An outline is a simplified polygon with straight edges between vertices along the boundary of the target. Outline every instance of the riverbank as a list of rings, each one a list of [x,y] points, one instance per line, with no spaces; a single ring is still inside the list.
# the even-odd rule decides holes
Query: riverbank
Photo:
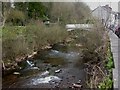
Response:
[[[19,69],[12,72],[10,78],[9,76],[5,77],[4,78],[3,83],[4,81],[3,87],[11,87],[9,88],[15,87],[15,88],[19,86],[22,88],[28,87],[31,88],[36,88],[40,87],[47,88],[54,88],[58,87],[65,88],[87,88],[85,87],[92,88],[97,88],[100,86],[99,85],[107,74],[108,72],[106,66],[105,66],[107,61],[106,58],[108,48],[107,41],[108,43],[107,33],[101,25],[95,25],[92,31],[78,30],[67,32],[65,30],[67,36],[60,38],[62,34],[64,33],[58,30],[61,34],[57,34],[59,32],[55,32],[57,36],[56,35],[52,37],[52,32],[51,31],[49,32],[50,36],[47,36],[47,39],[45,36],[49,34],[48,33],[46,34],[42,32],[43,36],[45,37],[43,40],[41,38],[42,41],[38,41],[41,37],[39,37],[40,33],[36,35],[38,35],[38,37],[34,37],[34,36],[39,30],[34,32],[32,39],[35,40],[34,44],[30,44],[29,49],[32,48],[32,51],[28,52],[30,53],[29,55],[27,51],[23,56],[21,60],[21,58],[22,54],[20,54],[18,59],[17,60],[17,64],[19,67]],[[41,44],[44,40],[48,40],[47,43]],[[15,82],[14,80],[12,81],[11,77],[15,77]],[[59,39],[55,38],[59,36]],[[37,46],[34,49],[33,46]],[[29,35],[29,40],[31,40],[30,37]],[[28,32],[30,28],[31,27],[29,27]],[[33,33],[31,30],[31,34]],[[20,48],[23,50],[25,49]],[[13,58],[15,59],[13,61],[17,58]],[[8,79],[8,80],[5,79],[9,78]],[[35,26],[34,29],[36,28]],[[49,37],[51,36],[52,38]],[[7,82],[10,81],[12,82]]]
[[[4,78],[3,79],[3,88],[17,88],[18,86],[21,88],[41,88],[70,88],[74,87],[81,88],[73,85],[84,86],[85,88],[85,78],[84,65],[82,60],[80,64],[81,56],[82,54],[80,53],[78,49],[74,49],[78,47],[74,44],[76,46],[70,45],[72,44],[66,46],[66,45],[60,43],[55,45],[54,44],[54,48],[53,46],[52,49],[47,50],[43,50],[43,51],[38,53],[36,57],[34,59],[33,63],[36,62],[36,65],[31,67],[31,65],[27,65],[23,70],[17,71],[21,74],[17,75],[12,74]],[[49,78],[52,77],[52,81],[46,81],[46,77],[47,78]],[[38,67],[38,69],[33,69],[33,67]],[[12,77],[16,78],[15,79],[15,82]],[[79,84],[76,83],[80,82],[79,83]],[[32,79],[32,83],[31,81]],[[47,79],[48,80],[50,79]]]
[[[10,71],[10,69],[16,70],[16,68],[19,69],[18,63],[27,59],[32,58],[33,58],[34,55],[37,54],[38,51],[51,48],[52,45],[59,42],[65,41],[68,36],[67,31],[66,31],[61,27],[57,25],[56,26],[52,26],[48,27],[44,25],[38,25],[33,24],[33,25],[24,26],[20,27],[16,26],[11,26],[13,27],[7,26],[3,27],[2,32],[2,50],[3,48],[2,56],[2,60],[3,70],[7,70]],[[52,36],[54,32],[54,34],[56,35]]]

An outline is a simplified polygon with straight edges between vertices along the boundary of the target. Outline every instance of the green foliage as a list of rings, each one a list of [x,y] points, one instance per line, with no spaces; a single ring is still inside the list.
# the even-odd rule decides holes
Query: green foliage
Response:
[[[107,59],[108,61],[106,65],[107,68],[109,73],[108,72],[109,76],[106,76],[103,82],[100,83],[98,87],[100,88],[98,89],[105,90],[112,89],[113,82],[111,78],[112,74],[112,69],[114,65],[113,61],[112,52],[111,54],[110,44],[108,47],[107,55]]]
[[[24,16],[25,14],[25,21],[28,22],[29,22],[29,19],[36,19],[34,20],[40,19],[45,20],[49,18],[52,22],[57,22],[57,21],[62,24],[71,23],[82,23],[86,22],[83,20],[88,17],[89,15],[90,17],[90,10],[89,8],[85,3],[81,2],[71,2],[73,3],[69,2],[67,3],[61,2],[57,3],[59,2],[15,2],[15,10],[11,11],[11,15],[9,15],[9,18],[14,20],[13,21],[9,20],[14,23],[14,26],[16,22],[17,23],[22,20],[23,22]],[[24,15],[22,14],[24,11]],[[16,24],[19,25],[21,24]]]
[[[107,59],[108,61],[106,65],[106,66],[111,73],[113,66],[114,68],[113,58],[112,53],[110,49],[110,47],[108,47],[107,55]]]
[[[17,10],[23,11],[27,11],[28,3],[30,2],[15,2],[14,5]]]
[[[5,26],[4,28],[3,26],[2,33],[2,39],[4,40],[9,39],[13,39],[18,38],[16,37],[22,35],[25,29],[25,27],[23,26],[17,27],[19,26]]]
[[[113,68],[113,60],[111,55],[108,60],[109,60],[107,64],[107,68],[109,69]]]
[[[23,2],[25,3],[20,2],[16,2],[15,5],[15,7],[19,10],[20,10],[24,11],[26,15],[28,18],[32,18],[36,19],[41,18],[43,19],[47,12],[46,13],[47,9],[42,3],[43,2]]]
[[[25,42],[24,39],[23,32],[25,29],[25,27],[13,27],[15,26],[11,27],[10,26],[8,27],[4,27],[2,30],[2,42],[3,46],[2,44],[3,53],[2,51],[3,55],[3,60],[5,58],[13,60],[16,56],[26,54],[27,52],[26,51],[27,47]]]
[[[112,89],[113,82],[109,76],[105,77],[105,78],[103,82],[99,84],[98,88],[101,90],[107,90]]]
[[[0,26],[0,39],[2,39],[2,28]]]

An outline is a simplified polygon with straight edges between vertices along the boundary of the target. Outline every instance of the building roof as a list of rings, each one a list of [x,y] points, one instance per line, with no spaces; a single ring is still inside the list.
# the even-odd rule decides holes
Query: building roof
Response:
[[[108,11],[112,11],[112,9],[113,8],[109,7],[109,5],[106,5],[101,7],[105,9]]]
[[[96,9],[100,8],[104,8],[103,9],[110,13],[112,12],[112,8],[110,7],[108,6],[110,5],[106,5],[104,6],[99,6],[93,10],[92,11],[93,13]]]

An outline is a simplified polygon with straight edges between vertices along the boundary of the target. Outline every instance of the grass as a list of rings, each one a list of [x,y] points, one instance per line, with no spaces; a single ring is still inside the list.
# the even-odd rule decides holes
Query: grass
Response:
[[[107,56],[108,61],[106,65],[107,69],[111,71],[114,66],[112,53],[110,47],[108,47]]]
[[[98,88],[101,90],[107,90],[112,89],[113,82],[110,77],[111,76],[107,76],[105,77],[103,82],[99,84]]]
[[[4,27],[2,30],[2,42],[3,46],[2,44],[3,53],[2,51],[3,55],[3,60],[5,58],[10,59],[14,59],[17,55],[21,54],[19,55],[24,54],[27,52],[25,52],[27,48],[26,44],[24,40],[23,32],[25,29],[25,27],[18,27],[12,26],[14,27],[7,26],[9,27]]]

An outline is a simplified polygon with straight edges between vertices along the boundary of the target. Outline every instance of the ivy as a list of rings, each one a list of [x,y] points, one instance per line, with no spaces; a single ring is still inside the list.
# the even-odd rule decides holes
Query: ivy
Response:
[[[101,90],[107,90],[112,88],[113,81],[111,80],[110,76],[106,76],[108,77],[105,77],[104,81],[99,84],[98,88]]]
[[[110,44],[107,51],[107,61],[108,61],[106,65],[106,69],[107,68],[109,73],[107,74],[110,74],[106,76],[103,82],[100,83],[98,87],[100,90],[107,90],[112,89],[113,82],[111,76],[112,78],[112,69],[114,66],[112,53],[110,48]]]

